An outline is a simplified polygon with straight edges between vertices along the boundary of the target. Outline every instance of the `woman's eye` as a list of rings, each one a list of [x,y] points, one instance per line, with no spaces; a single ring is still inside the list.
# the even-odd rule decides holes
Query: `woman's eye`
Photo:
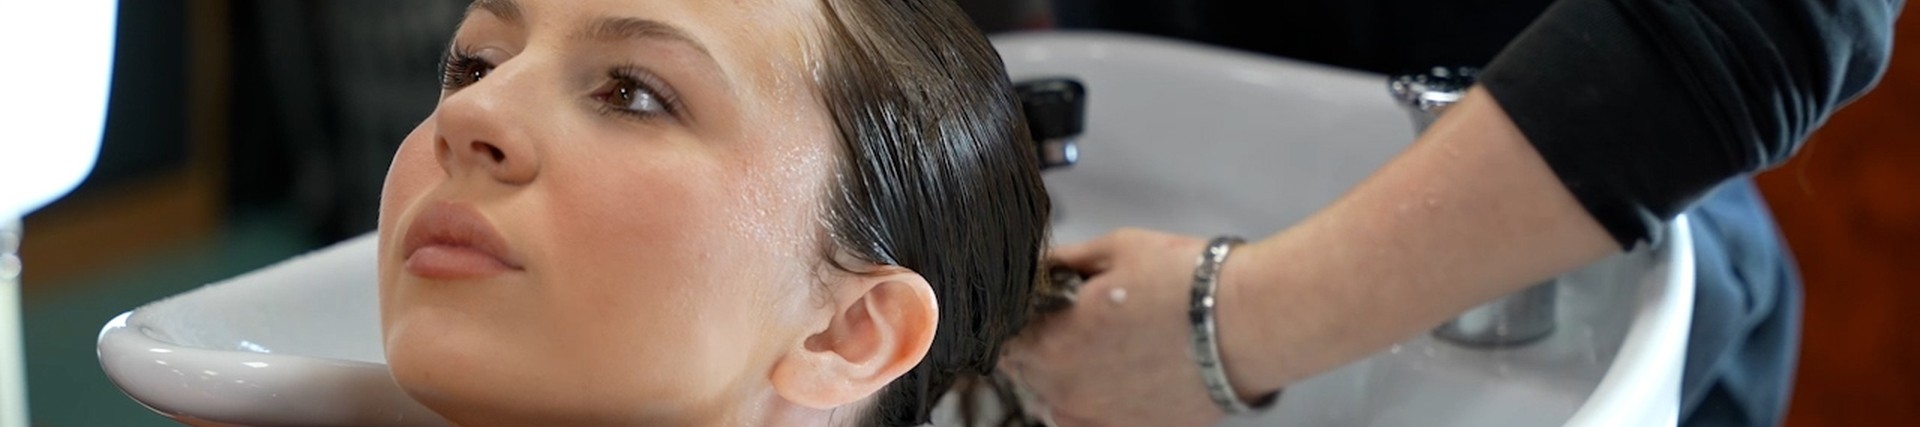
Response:
[[[456,52],[448,56],[443,67],[442,84],[443,90],[454,90],[466,87],[478,82],[490,73],[494,66],[471,54]]]
[[[606,82],[591,95],[602,114],[621,115],[631,118],[648,119],[677,116],[683,108],[673,88],[655,74],[638,66],[629,65],[614,68],[608,72]]]
[[[622,73],[616,73],[603,87],[595,92],[594,97],[600,102],[602,109],[612,113],[626,114],[641,117],[652,117],[672,113],[672,99],[661,91],[646,83],[641,78]]]

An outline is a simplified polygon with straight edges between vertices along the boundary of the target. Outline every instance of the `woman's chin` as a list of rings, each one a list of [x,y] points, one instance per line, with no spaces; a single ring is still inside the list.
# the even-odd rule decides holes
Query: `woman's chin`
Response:
[[[412,398],[445,417],[457,422],[490,405],[493,411],[508,409],[501,404],[524,404],[504,395],[526,388],[509,386],[509,375],[526,375],[531,367],[516,367],[504,357],[502,348],[473,338],[471,331],[462,331],[443,316],[414,311],[401,313],[385,323],[385,354],[390,371],[396,383]],[[469,422],[458,422],[463,426],[476,425]]]
[[[538,403],[526,397],[542,395],[529,390],[538,386],[531,384],[515,385],[500,376],[501,371],[510,370],[505,363],[490,363],[458,357],[442,357],[426,354],[429,350],[416,348],[414,339],[400,347],[390,346],[387,351],[390,368],[396,382],[410,397],[456,425],[467,427],[498,425],[549,425],[535,408]]]
[[[412,398],[454,424],[464,427],[544,425],[643,425],[638,409],[644,406],[625,402],[671,399],[636,399],[624,392],[635,387],[620,387],[620,392],[599,393],[595,383],[578,381],[577,366],[570,366],[526,346],[505,344],[505,338],[488,334],[501,331],[476,324],[448,322],[449,316],[434,316],[429,313],[414,313],[413,317],[401,316],[387,326],[385,354],[394,380]],[[609,384],[622,382],[616,374],[605,373],[595,376]]]

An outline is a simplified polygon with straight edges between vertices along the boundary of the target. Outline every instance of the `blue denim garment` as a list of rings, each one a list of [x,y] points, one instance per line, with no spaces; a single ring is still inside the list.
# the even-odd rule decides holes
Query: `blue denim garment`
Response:
[[[1801,307],[1800,280],[1788,249],[1782,243],[1768,209],[1750,180],[1742,178],[1721,185],[1688,212],[1696,262],[1696,294],[1682,384],[1682,426],[1776,426],[1783,423],[1791,392],[1799,338]]]

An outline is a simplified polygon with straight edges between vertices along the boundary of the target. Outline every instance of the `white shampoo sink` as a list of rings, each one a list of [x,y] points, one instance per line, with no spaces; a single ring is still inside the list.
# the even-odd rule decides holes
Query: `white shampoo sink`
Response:
[[[1074,77],[1087,87],[1086,133],[1079,139],[1077,166],[1047,172],[1047,185],[1059,212],[1054,235],[1061,242],[1084,241],[1121,226],[1140,226],[1199,235],[1268,236],[1326,206],[1411,143],[1413,124],[1388,93],[1385,76],[1161,39],[1119,34],[1059,32],[1005,35],[995,39],[1014,81],[1050,77]],[[1674,426],[1679,406],[1679,382],[1691,312],[1694,274],[1690,238],[1681,224],[1663,244],[1610,258],[1559,279],[1557,329],[1546,339],[1523,347],[1493,350],[1462,347],[1423,335],[1366,359],[1291,386],[1276,408],[1261,417],[1228,421],[1234,426]]]
[[[1015,81],[1044,77],[1075,77],[1087,86],[1088,114],[1077,166],[1046,173],[1059,215],[1054,234],[1059,242],[1080,242],[1125,225],[1205,235],[1225,233],[1264,237],[1325,206],[1412,141],[1411,124],[1386,93],[1386,77],[1166,40],[1105,33],[1053,32],[995,37]],[[1672,426],[1677,418],[1679,381],[1693,297],[1690,239],[1685,226],[1675,226],[1664,244],[1609,258],[1560,279],[1558,329],[1545,340],[1523,347],[1493,350],[1462,347],[1423,336],[1291,387],[1276,409],[1259,418],[1228,421],[1234,426]],[[263,269],[144,306],[110,321],[99,336],[99,357],[106,372],[128,395],[167,417],[202,425],[437,426],[445,423],[401,393],[384,368],[378,327],[373,237],[365,236]]]

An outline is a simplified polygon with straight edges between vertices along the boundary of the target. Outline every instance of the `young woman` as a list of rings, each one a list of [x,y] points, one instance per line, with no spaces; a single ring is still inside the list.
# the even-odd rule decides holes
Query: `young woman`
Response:
[[[396,380],[410,395],[458,425],[911,425],[925,423],[931,405],[958,380],[990,371],[1001,344],[1024,324],[1038,283],[1049,208],[1023,122],[998,55],[958,9],[943,0],[479,0],[470,7],[445,60],[444,90],[438,108],[404,141],[389,172],[380,213],[380,296],[386,353]]]

